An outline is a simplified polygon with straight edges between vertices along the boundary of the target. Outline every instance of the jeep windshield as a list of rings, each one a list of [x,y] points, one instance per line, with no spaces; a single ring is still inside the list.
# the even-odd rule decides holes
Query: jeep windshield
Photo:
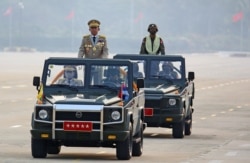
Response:
[[[127,66],[117,65],[91,65],[91,69],[90,73],[91,75],[91,79],[89,84],[90,88],[106,89],[114,91],[114,90],[118,90],[123,85],[127,85],[128,78],[127,77],[127,72],[128,68]]]
[[[84,75],[83,70],[84,72],[85,66],[83,65],[76,65],[62,64],[64,65],[58,64],[51,64],[49,65],[48,65],[46,77],[46,86],[57,86],[65,88],[68,88],[72,90],[76,90],[78,86],[79,87],[83,87],[85,85],[84,82]]]
[[[93,64],[88,66],[85,64],[72,64],[67,63],[63,64],[49,64],[47,68],[46,74],[44,74],[47,88],[51,88],[57,95],[57,92],[76,93],[83,92],[90,89],[94,92],[98,92],[100,90],[106,90],[112,92],[116,92],[120,90],[121,86],[128,86],[128,75],[127,77],[128,66],[124,65],[98,64]]]
[[[168,81],[172,79],[180,79],[182,78],[181,67],[181,62],[177,61],[165,61],[157,60],[153,60],[149,63],[150,65],[149,73],[151,78],[168,79]]]
[[[133,63],[136,63],[138,68],[134,67],[134,77],[136,77],[135,73],[136,74],[143,74],[141,75],[144,79],[145,87],[153,88],[154,87],[162,86],[164,87],[170,85],[181,85],[186,81],[185,74],[185,61],[183,57],[182,56],[174,55],[159,56],[158,54],[157,56],[151,55],[142,55],[122,54],[118,54],[113,57],[116,59],[129,59],[133,61]]]

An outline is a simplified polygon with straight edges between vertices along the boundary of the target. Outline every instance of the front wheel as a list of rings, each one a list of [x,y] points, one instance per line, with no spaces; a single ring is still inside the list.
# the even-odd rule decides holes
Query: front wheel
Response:
[[[184,136],[185,126],[184,119],[182,122],[176,123],[173,125],[172,132],[172,136],[175,138],[183,138]]]
[[[58,145],[54,143],[52,143],[48,145],[47,149],[47,153],[50,154],[59,154],[61,150],[61,145]]]
[[[190,115],[188,117],[185,122],[185,135],[191,135],[192,129],[192,111],[190,111]]]
[[[132,128],[132,124],[130,122],[129,127],[129,135],[124,141],[118,142],[117,141],[116,151],[116,155],[119,160],[129,160],[131,158],[132,154],[132,143],[133,145],[132,138],[132,132],[133,132]]]
[[[135,141],[133,143],[132,156],[141,156],[143,151],[143,124],[141,120],[140,125],[140,130],[136,136],[136,140],[138,139],[138,141]]]
[[[36,139],[32,138],[31,141],[31,146],[32,156],[35,158],[45,158],[47,155],[47,144],[46,140]]]

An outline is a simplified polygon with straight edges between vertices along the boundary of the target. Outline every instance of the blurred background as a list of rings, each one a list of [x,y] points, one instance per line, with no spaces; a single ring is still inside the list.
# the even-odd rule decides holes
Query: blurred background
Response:
[[[166,53],[180,53],[226,51],[250,51],[250,0],[190,0],[186,1],[182,0],[105,0],[49,0],[45,1],[37,0],[1,0],[0,5],[0,51],[15,51],[17,47],[22,47],[23,51],[32,49],[38,51],[61,52],[78,52],[81,41],[83,35],[89,34],[87,23],[90,19],[97,19],[101,21],[101,29],[99,33],[107,36],[109,51],[111,53],[139,53],[142,39],[148,34],[147,28],[150,23],[157,23],[159,30],[158,35],[163,38],[166,48]]]

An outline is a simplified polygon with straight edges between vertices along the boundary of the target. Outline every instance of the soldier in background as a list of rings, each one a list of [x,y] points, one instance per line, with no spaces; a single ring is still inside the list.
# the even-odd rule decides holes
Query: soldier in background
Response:
[[[157,55],[160,53],[162,54],[160,55],[165,55],[165,49],[164,44],[162,38],[156,35],[157,31],[158,33],[158,28],[156,24],[150,24],[148,27],[148,31],[150,34],[150,35],[143,38],[140,51],[140,54],[144,54]]]
[[[82,42],[80,48],[79,47],[78,57],[81,58],[83,57],[88,58],[94,59],[95,58],[107,58],[108,56],[108,51],[106,37],[102,35],[98,35],[98,33],[100,29],[100,21],[96,20],[97,19],[93,19],[88,22],[88,23],[90,34],[88,35],[83,36]]]

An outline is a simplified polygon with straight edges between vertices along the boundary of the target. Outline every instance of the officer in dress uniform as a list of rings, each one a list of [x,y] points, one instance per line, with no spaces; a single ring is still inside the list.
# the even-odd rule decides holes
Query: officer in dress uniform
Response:
[[[80,48],[79,47],[78,57],[81,58],[83,57],[88,58],[94,59],[95,58],[107,58],[108,56],[108,51],[106,37],[102,35],[98,35],[98,33],[100,29],[100,21],[96,20],[97,19],[93,19],[88,22],[88,23],[90,34],[88,35],[83,36],[82,42]]]
[[[158,33],[158,28],[156,24],[149,24],[148,29],[148,33],[149,31],[150,35],[143,38],[140,51],[140,54],[144,54],[159,55],[157,54],[161,53],[161,55],[165,55],[165,49],[164,44],[162,38],[156,35],[157,31]]]
[[[96,59],[97,58],[108,58],[108,53],[107,42],[106,37],[102,35],[98,35],[98,33],[100,29],[100,21],[96,20],[97,19],[93,19],[88,22],[88,23],[90,34],[88,35],[83,36],[82,42],[80,48],[79,47],[78,57],[81,58],[85,57],[86,58]],[[95,68],[92,73],[92,78],[93,84],[101,84],[103,73],[103,69],[100,67],[95,67]]]

